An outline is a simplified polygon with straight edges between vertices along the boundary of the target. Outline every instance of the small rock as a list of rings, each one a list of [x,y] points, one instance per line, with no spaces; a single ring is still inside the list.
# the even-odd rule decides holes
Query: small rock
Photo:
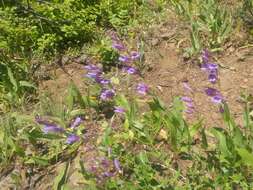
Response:
[[[157,38],[154,38],[153,40],[152,38],[151,45],[154,46],[158,45],[159,41]]]

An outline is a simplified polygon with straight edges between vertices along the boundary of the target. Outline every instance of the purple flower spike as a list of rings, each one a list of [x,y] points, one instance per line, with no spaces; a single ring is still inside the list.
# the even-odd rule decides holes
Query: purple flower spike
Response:
[[[68,136],[66,142],[68,144],[72,144],[80,140],[80,137],[74,134],[72,134]]]
[[[137,69],[136,69],[133,67],[128,66],[124,66],[122,70],[125,72],[127,72],[129,74],[136,74],[138,72]]]
[[[45,125],[43,129],[43,131],[45,134],[52,133],[59,133],[64,132],[64,129],[55,125]]]
[[[117,106],[114,107],[114,112],[117,113],[121,113],[121,114],[125,113],[125,109],[121,107]]]
[[[192,101],[193,100],[189,97],[185,96],[186,97],[181,97],[181,100],[185,102],[191,103]]]
[[[100,98],[105,101],[108,100],[112,99],[115,95],[115,91],[112,89],[103,89],[101,93]]]
[[[121,172],[121,168],[119,160],[115,158],[114,161],[113,159],[115,169],[119,172]]]
[[[138,60],[140,57],[140,53],[135,51],[133,51],[129,54],[131,55],[131,59],[134,60]]]
[[[130,58],[129,57],[124,55],[120,55],[119,57],[119,61],[126,63],[130,61]]]
[[[125,49],[123,45],[117,42],[115,42],[112,44],[112,48],[113,48],[120,51]]]
[[[83,120],[79,117],[77,117],[71,125],[70,128],[75,128],[79,126],[82,122]]]
[[[149,89],[147,85],[143,83],[139,83],[137,86],[137,92],[141,95],[146,95],[148,93]]]

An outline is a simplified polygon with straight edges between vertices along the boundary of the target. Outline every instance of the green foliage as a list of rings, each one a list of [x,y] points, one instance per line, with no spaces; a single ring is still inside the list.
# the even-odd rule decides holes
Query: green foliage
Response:
[[[184,0],[180,1],[176,0],[171,0],[172,4],[179,15],[183,15],[183,17],[191,26],[190,34],[191,40],[191,47],[187,51],[188,57],[195,54],[205,47],[212,49],[221,48],[223,44],[229,36],[232,28],[232,17],[228,10],[219,1],[215,0],[206,0],[202,1],[198,0]]]

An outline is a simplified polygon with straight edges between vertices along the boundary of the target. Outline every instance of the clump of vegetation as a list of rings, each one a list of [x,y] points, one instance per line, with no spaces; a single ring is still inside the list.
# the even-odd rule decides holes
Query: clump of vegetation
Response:
[[[221,6],[220,1],[212,0],[199,1],[195,0],[169,1],[189,26],[189,32],[191,47],[187,49],[188,58],[194,55],[201,55],[198,63],[206,78],[206,87],[202,89],[193,89],[190,85],[190,81],[183,81],[184,93],[175,97],[169,106],[162,101],[156,91],[143,78],[142,70],[144,54],[142,47],[129,44],[122,37],[136,24],[149,21],[146,10],[162,11],[163,0],[151,1],[106,0],[88,1],[75,0],[57,1],[1,1],[0,16],[5,19],[0,20],[0,94],[0,111],[6,114],[0,113],[0,172],[9,176],[14,187],[22,187],[36,189],[40,183],[45,185],[44,178],[50,189],[107,189],[111,190],[124,189],[134,190],[199,189],[253,189],[253,151],[252,144],[253,140],[252,95],[242,95],[241,100],[244,106],[243,125],[237,124],[230,111],[228,103],[222,92],[216,88],[219,82],[221,65],[213,61],[211,52],[222,48],[229,36],[233,24],[232,17],[226,8]],[[45,58],[73,48],[82,48],[83,44],[91,46],[88,51],[95,55],[93,59],[89,59],[83,67],[84,77],[79,79],[85,84],[85,93],[72,80],[62,101],[56,101],[49,95],[43,94],[29,107],[29,111],[20,107],[32,92],[36,91],[36,86],[29,82],[30,62],[34,55]],[[198,105],[193,95],[194,90],[198,90],[209,101],[213,104],[223,119],[224,126],[205,126],[203,119],[193,121],[192,117]],[[16,106],[9,110],[4,106],[12,102]],[[22,167],[22,172],[16,171]],[[250,2],[245,0],[246,5]]]

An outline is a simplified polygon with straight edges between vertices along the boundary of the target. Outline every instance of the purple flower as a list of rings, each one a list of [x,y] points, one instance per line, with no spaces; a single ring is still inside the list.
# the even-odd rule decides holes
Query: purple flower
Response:
[[[72,134],[68,136],[66,142],[68,144],[72,144],[80,140],[80,137],[74,134]]]
[[[137,92],[141,95],[146,95],[148,93],[149,89],[147,85],[143,83],[139,83],[137,86]]]
[[[107,177],[113,177],[114,175],[114,173],[106,171],[107,172],[103,172],[102,175],[102,177],[106,178]]]
[[[212,100],[213,103],[217,104],[221,104],[223,100],[223,97],[220,95],[217,95],[213,96],[211,100]]]
[[[125,47],[121,44],[117,42],[115,42],[112,44],[112,48],[113,48],[120,51],[125,49]]]
[[[208,77],[208,80],[212,83],[216,83],[218,77],[217,76],[215,73],[210,73]]]
[[[133,67],[128,66],[124,66],[122,70],[125,72],[127,72],[129,74],[136,74],[137,73],[137,69],[136,69]]]
[[[205,89],[205,91],[207,95],[212,97],[216,95],[220,95],[220,92],[217,90],[213,88],[208,87],[208,88]]]
[[[89,71],[96,72],[101,72],[101,69],[95,65],[91,64],[84,66],[85,69]]]
[[[108,159],[104,158],[102,158],[101,163],[101,165],[105,168],[109,168],[110,167],[110,163]]]
[[[129,54],[131,55],[131,59],[134,60],[138,60],[140,57],[140,53],[135,51],[133,51]]]
[[[125,109],[121,107],[117,106],[114,107],[114,112],[117,113],[125,113]]]
[[[74,122],[71,124],[70,128],[75,128],[79,126],[82,122],[83,121],[80,117],[76,117],[78,118],[75,118]]]
[[[210,71],[217,71],[218,67],[218,65],[214,63],[204,63],[201,65],[201,69],[203,70]]]
[[[44,125],[43,131],[45,134],[52,133],[59,133],[64,132],[64,129],[55,125]]]
[[[187,108],[189,108],[194,109],[194,105],[191,103],[186,102],[185,104]]]
[[[130,61],[130,58],[129,57],[124,55],[120,55],[119,57],[119,61],[126,63]]]
[[[192,98],[185,96],[186,97],[181,97],[181,99],[182,101],[191,103],[192,102]]]
[[[55,125],[53,123],[47,120],[40,117],[41,116],[37,116],[36,115],[35,120],[38,124],[45,125]]]
[[[223,98],[220,92],[217,90],[213,88],[209,88],[208,86],[205,91],[207,95],[211,97],[212,102],[218,104],[222,103],[224,99]]]
[[[113,161],[115,169],[119,172],[121,172],[121,168],[119,160],[115,158]]]
[[[95,79],[101,76],[99,75],[102,73],[90,72],[86,74],[86,77],[93,79]]]
[[[185,113],[189,114],[193,114],[194,112],[194,110],[193,109],[189,109],[189,108],[185,110]]]
[[[103,89],[100,95],[100,98],[103,100],[108,100],[112,99],[115,95],[115,91],[112,89]]]
[[[96,82],[102,85],[106,85],[110,83],[110,80],[102,78],[102,76],[97,76],[95,79]]]

